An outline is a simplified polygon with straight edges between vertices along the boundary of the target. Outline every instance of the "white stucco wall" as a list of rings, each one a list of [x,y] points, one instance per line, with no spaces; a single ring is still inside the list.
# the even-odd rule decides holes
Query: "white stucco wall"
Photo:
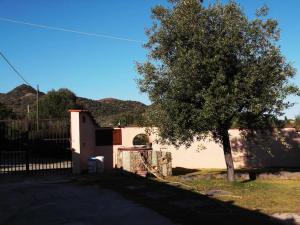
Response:
[[[90,115],[84,110],[70,110],[71,116],[71,145],[73,152],[73,173],[80,173],[77,171],[82,171],[87,170],[88,157],[94,156],[95,146],[95,131],[96,125],[93,121]]]
[[[204,141],[200,142],[196,141],[188,148],[184,146],[177,148],[171,145],[167,145],[153,144],[153,150],[158,150],[167,151],[172,153],[172,167],[181,167],[193,169],[196,168],[226,168],[222,147],[217,144],[218,143],[208,141],[204,142]],[[199,150],[200,145],[206,146],[206,150]]]
[[[70,116],[71,125],[70,129],[71,137],[70,143],[71,141],[72,155],[72,169],[74,174],[79,174],[80,172],[80,150],[81,152],[80,145],[80,130],[79,113],[73,112]]]
[[[91,156],[104,156],[105,168],[110,169],[114,168],[116,164],[116,154],[119,147],[132,147],[134,137],[139,134],[146,134],[146,128],[136,127],[129,127],[121,128],[122,136],[122,145],[102,146],[96,146],[95,135],[95,130],[100,128],[97,127],[89,113],[84,111],[78,112],[71,112],[71,125],[72,147],[75,153],[80,155],[80,169],[83,170],[87,169],[87,159]],[[274,151],[270,153],[256,145],[250,145],[244,141],[240,134],[240,131],[236,129],[229,130],[233,152],[234,164],[236,168],[249,167],[295,167],[299,167],[300,155],[300,135],[293,130],[286,130],[282,132],[294,146],[292,150],[287,151],[278,144],[278,140],[271,136],[267,138],[272,142],[269,147]],[[163,145],[156,142],[157,136],[150,133],[149,140],[152,144],[153,151],[167,151],[172,153],[172,167],[181,167],[193,169],[196,168],[226,168],[222,146],[211,139],[207,139],[203,141],[196,141],[188,148],[181,146],[178,149],[171,145]],[[253,156],[249,157],[249,150],[255,153],[255,158],[253,161]]]
[[[163,145],[156,142],[157,136],[153,134],[150,134],[149,139],[152,144],[153,150],[158,151],[167,151],[172,153],[172,167],[197,168],[226,168],[222,147],[218,144],[213,141],[208,140],[199,142],[200,141],[196,141],[188,148],[182,146],[178,149],[172,145]],[[135,136],[139,134],[146,134],[146,128],[136,127],[127,127],[122,129],[123,146],[130,147],[134,144],[132,142]],[[200,145],[207,147],[205,150],[199,150]]]

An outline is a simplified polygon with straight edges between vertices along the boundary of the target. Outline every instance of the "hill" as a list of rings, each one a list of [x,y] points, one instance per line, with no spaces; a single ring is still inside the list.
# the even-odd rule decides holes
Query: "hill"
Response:
[[[142,121],[142,116],[145,111],[147,107],[146,105],[140,102],[134,101],[127,101],[116,99],[111,98],[107,99],[95,100],[79,97],[77,99],[78,103],[91,112],[97,122],[103,126],[109,126],[116,125],[120,122],[123,125],[139,125]]]
[[[30,86],[28,85],[23,84],[19,86],[18,86],[12,90],[5,94],[3,93],[0,94],[0,102],[3,103],[13,110],[18,116],[21,116],[26,115],[27,109],[27,105],[32,105],[36,100],[36,90]],[[39,91],[39,95],[42,97],[46,93],[40,92]]]
[[[147,107],[146,105],[140,102],[136,101],[127,101],[111,98],[106,98],[98,100],[94,100],[82,97],[77,97],[76,102],[80,105],[85,109],[89,110],[92,114],[97,122],[102,126],[108,126],[117,125],[120,121],[122,125],[136,125],[141,123],[143,115]],[[24,84],[17,87],[5,94],[0,92],[0,102],[4,103],[16,113],[20,117],[25,117],[27,109],[27,105],[33,107],[36,102],[36,90],[30,86]],[[44,96],[48,95],[40,91],[41,101]]]

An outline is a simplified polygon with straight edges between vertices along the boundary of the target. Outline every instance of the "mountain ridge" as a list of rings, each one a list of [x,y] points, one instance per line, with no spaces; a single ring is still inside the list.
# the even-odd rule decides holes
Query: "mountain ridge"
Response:
[[[148,106],[141,102],[132,100],[122,100],[110,97],[96,100],[91,99],[77,96],[76,101],[79,105],[83,106],[83,108],[89,110],[99,124],[106,126],[110,126],[115,125],[121,121],[122,121],[128,125],[136,125],[138,121],[142,116]],[[36,100],[36,90],[32,87],[23,83],[22,85],[18,86],[6,93],[0,93],[0,102],[6,104],[10,108],[20,117],[25,117],[27,110],[27,105],[31,105],[35,104]],[[39,91],[39,95],[41,99],[48,94]]]

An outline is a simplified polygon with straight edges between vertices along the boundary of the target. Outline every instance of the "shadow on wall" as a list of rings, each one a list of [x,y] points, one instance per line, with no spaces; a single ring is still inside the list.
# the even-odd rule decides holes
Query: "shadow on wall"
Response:
[[[111,169],[111,165],[113,164],[113,157],[112,155],[113,151],[111,147],[109,146],[106,147],[108,148],[97,150],[96,149],[95,153],[89,156],[84,155],[77,153],[73,148],[72,151],[72,173],[75,174],[82,174],[88,173],[88,160],[90,157],[103,156],[104,156],[104,169]]]
[[[197,225],[201,224],[208,225],[260,225],[283,224],[297,225],[293,218],[282,220],[276,219],[257,210],[252,210],[236,206],[233,201],[223,201],[201,194],[162,182],[158,182],[154,180],[139,177],[123,171],[122,173],[117,172],[102,174],[97,180],[97,184],[102,187],[114,190],[130,200],[134,201],[151,209],[168,218],[174,222],[179,224],[192,225]]]
[[[242,132],[240,136],[236,137],[231,140],[232,150],[235,157],[234,161],[238,163],[243,163],[237,167],[252,168],[284,167],[287,168],[300,167],[300,134],[293,129],[284,129],[280,131],[261,131],[253,133],[249,132]]]
[[[104,156],[104,167],[107,171],[108,170],[113,168],[113,155],[114,153],[113,146],[96,146],[96,148],[94,152],[93,156]]]
[[[75,149],[72,149],[72,174],[79,174],[81,173],[80,162],[80,154],[76,153]]]
[[[114,148],[116,151],[117,147],[115,146],[118,146],[122,144],[122,129],[110,128],[96,127],[95,132],[95,141],[94,152],[95,156],[104,156],[104,165],[105,169],[112,169],[114,165]]]

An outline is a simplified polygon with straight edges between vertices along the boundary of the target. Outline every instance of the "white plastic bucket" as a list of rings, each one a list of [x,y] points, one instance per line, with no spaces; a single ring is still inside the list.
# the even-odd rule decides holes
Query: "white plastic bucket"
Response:
[[[96,173],[102,173],[104,170],[104,156],[96,156],[95,158],[94,156],[96,163]]]
[[[89,174],[96,173],[102,173],[104,170],[104,156],[97,156],[95,157],[90,157],[88,160],[88,172]]]

